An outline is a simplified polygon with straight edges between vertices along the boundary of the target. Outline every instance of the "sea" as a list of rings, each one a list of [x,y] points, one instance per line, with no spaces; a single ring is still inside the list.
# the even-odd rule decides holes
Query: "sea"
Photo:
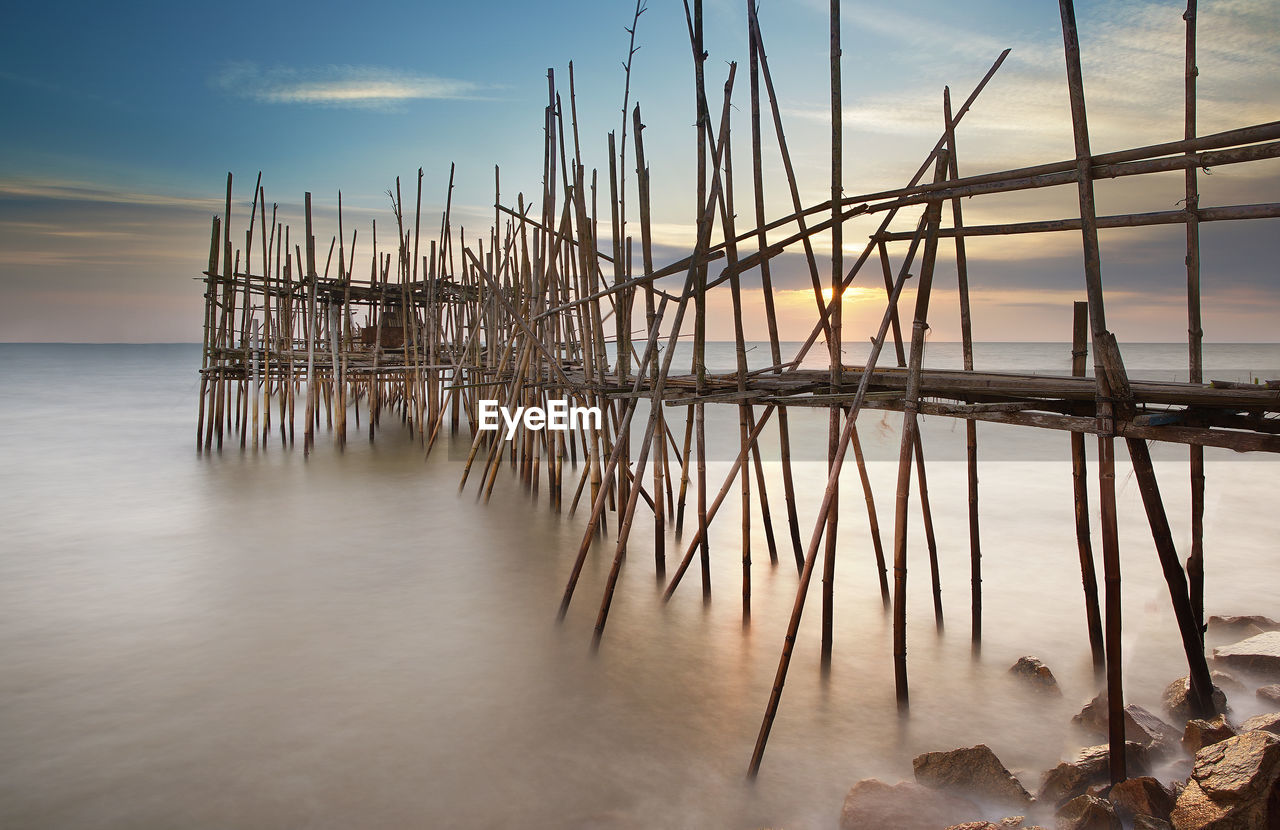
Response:
[[[923,441],[945,621],[937,627],[917,490],[913,489],[908,537],[908,715],[895,706],[890,618],[882,606],[863,490],[852,463],[843,478],[834,589],[834,656],[827,671],[819,659],[820,580],[816,575],[759,778],[745,776],[798,588],[775,454],[764,461],[778,558],[772,563],[760,513],[752,506],[752,613],[743,618],[741,505],[735,489],[710,529],[712,599],[704,603],[696,563],[668,603],[655,575],[653,522],[639,514],[599,651],[590,642],[612,556],[616,516],[590,551],[566,619],[555,614],[586,524],[586,510],[555,512],[504,466],[488,499],[459,483],[469,435],[446,436],[429,457],[393,416],[372,443],[355,428],[344,450],[322,429],[310,456],[272,436],[260,446],[196,453],[199,345],[0,344],[0,828],[836,828],[845,792],[859,779],[910,780],[916,754],[986,743],[1033,792],[1044,770],[1103,740],[1070,722],[1095,694],[1074,525],[1068,438],[1063,433],[984,423],[978,426],[984,620],[980,651],[970,645],[970,564],[963,424],[925,416]],[[1206,613],[1280,615],[1276,524],[1280,466],[1272,455],[1206,451]],[[1117,474],[1124,608],[1123,666],[1127,700],[1159,712],[1161,691],[1187,668],[1135,479],[1122,455]],[[900,416],[868,409],[858,421],[885,546],[891,551]],[[801,538],[808,539],[825,482],[826,410],[794,410],[791,417]],[[1243,381],[1280,378],[1280,344],[1207,344],[1205,378]],[[1069,343],[977,343],[978,369],[1068,374]],[[1187,449],[1160,446],[1155,467],[1180,557],[1190,546]],[[739,408],[708,405],[708,479],[713,496],[733,459]],[[1132,378],[1186,378],[1185,344],[1124,344]],[[1038,694],[1007,671],[1025,655],[1040,657],[1056,675],[1062,696]],[[1264,679],[1238,675],[1245,690],[1228,694],[1235,719],[1263,711],[1252,690]],[[668,576],[695,528],[692,490],[683,538],[667,529]],[[958,344],[929,343],[926,366],[959,368]],[[709,345],[709,370],[733,369],[732,343]],[[1090,497],[1097,543],[1095,446],[1090,438]],[[771,365],[767,343],[750,344],[751,366]],[[776,423],[760,439],[776,454]],[[686,409],[669,409],[678,435]],[[1189,760],[1159,773],[1186,776]],[[821,343],[809,365],[827,364]]]

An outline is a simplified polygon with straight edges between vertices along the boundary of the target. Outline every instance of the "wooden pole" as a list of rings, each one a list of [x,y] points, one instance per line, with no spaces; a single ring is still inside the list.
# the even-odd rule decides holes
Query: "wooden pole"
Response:
[[[750,83],[750,113],[752,144],[752,174],[758,251],[768,249],[762,164],[763,155],[760,104],[760,46],[756,31],[759,25],[755,7],[756,0],[746,0],[748,21]],[[781,471],[788,523],[797,567],[802,565],[803,549],[797,512],[791,461],[789,423],[786,408],[782,406],[777,413]],[[770,345],[771,364],[778,367],[774,372],[780,374],[782,362],[770,263],[768,259],[761,259],[760,269],[763,299]],[[646,274],[653,269],[646,267]]]
[[[917,446],[920,376],[927,328],[927,315],[937,250],[936,229],[940,223],[941,201],[934,201],[926,210],[924,220],[927,227],[920,277],[918,284],[905,396],[896,496],[894,547],[893,642],[896,694],[899,710],[904,712],[909,705],[906,647],[907,512],[909,501],[912,457]],[[935,180],[947,176],[947,150],[938,152],[938,161]]]
[[[1200,297],[1199,208],[1197,168],[1189,165],[1185,171],[1186,255],[1189,364],[1189,382],[1202,383],[1202,337]],[[1191,551],[1186,563],[1190,600],[1196,627],[1202,633],[1204,626],[1204,596],[1203,525],[1205,502],[1205,476],[1203,447],[1191,446],[1190,451],[1191,519]],[[1186,24],[1185,89],[1185,123],[1184,140],[1196,139],[1197,82],[1196,45],[1197,0],[1188,0],[1184,18]]]
[[[1075,524],[1088,631],[1095,675],[1102,676],[1106,669],[1106,663],[1102,624],[1098,601],[1097,581],[1090,532],[1087,474],[1084,437],[1083,433],[1072,433],[1070,437],[1071,445]],[[1075,302],[1074,307],[1072,363],[1072,376],[1085,377],[1088,329],[1088,302]]]
[[[640,215],[642,267],[646,274],[653,270],[649,180],[649,171],[645,158],[640,107],[638,102],[633,110],[634,136],[638,195]],[[664,577],[666,566],[665,544],[666,536],[666,521],[662,494],[667,467],[667,460],[665,436],[666,425],[663,413],[658,412],[659,426],[654,439],[658,445],[655,449],[660,455],[656,457],[653,469],[654,505],[654,551],[656,576],[660,580]],[[656,322],[655,292],[651,283],[646,286],[646,326],[652,331]],[[654,362],[650,377],[652,383],[656,381],[657,366]]]
[[[840,0],[829,0],[829,57],[830,79],[831,157],[830,197],[831,209],[831,242],[832,246],[830,278],[831,315],[828,337],[832,393],[839,393],[841,386],[842,364],[841,347],[843,268],[842,248],[843,240],[840,200],[843,193],[842,180],[842,122]],[[827,520],[822,587],[821,659],[824,669],[830,666],[832,651],[834,602],[834,576],[838,523],[839,481],[837,476],[834,483]],[[841,408],[834,405],[829,412],[828,445],[828,470],[835,465],[835,453],[839,450],[841,427]]]
[[[1076,177],[1079,201],[1087,293],[1094,351],[1099,427],[1099,481],[1106,609],[1105,627],[1110,775],[1113,784],[1127,778],[1123,699],[1121,623],[1122,603],[1115,486],[1114,427],[1110,386],[1101,360],[1099,344],[1109,336],[1106,325],[1093,185],[1093,174],[1079,46],[1073,0],[1059,0],[1076,155]]]
[[[978,500],[977,430],[975,420],[969,419],[965,422],[966,436],[968,515],[971,573],[971,644],[975,652],[980,649],[982,625],[981,551]],[[970,371],[974,369],[972,325],[965,241],[961,234],[955,238],[955,246],[964,370]],[[944,116],[949,154],[949,179],[959,179],[954,119],[952,113],[949,87],[944,87]],[[963,228],[962,206],[960,198],[951,201],[953,224],[956,229]]]

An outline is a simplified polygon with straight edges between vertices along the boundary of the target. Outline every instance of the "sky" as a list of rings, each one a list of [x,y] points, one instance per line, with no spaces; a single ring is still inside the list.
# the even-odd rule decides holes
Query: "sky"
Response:
[[[496,165],[504,205],[539,195],[548,68],[566,102],[572,60],[583,161],[608,181],[608,131],[620,131],[632,1],[560,2],[221,3],[12,4],[0,39],[0,341],[181,342],[198,340],[211,217],[221,211],[227,172],[235,176],[234,239],[241,241],[257,174],[284,221],[300,228],[303,193],[313,193],[321,242],[333,233],[338,190],[349,227],[393,222],[387,191],[399,176],[408,203],[422,167],[424,227],[439,224],[451,165],[456,164],[453,217],[474,241],[492,224]],[[962,176],[1066,159],[1074,155],[1057,3],[1004,0],[872,0],[842,4],[844,187],[847,196],[904,185],[942,132],[942,88],[949,84],[957,106],[1004,48],[1012,54],[958,130],[957,155]],[[1182,138],[1184,3],[1149,0],[1076,3],[1093,151],[1098,153]],[[649,0],[637,26],[630,101],[640,104],[652,183],[655,244],[660,262],[681,258],[693,248],[695,130],[692,61],[680,2]],[[1085,298],[1079,232],[968,241],[976,340],[1069,340],[1072,302]],[[1272,0],[1201,0],[1199,20],[1199,133],[1204,134],[1280,119],[1280,4]],[[803,202],[819,204],[829,195],[828,3],[821,0],[760,0],[759,15]],[[1209,342],[1280,341],[1280,219],[1202,224],[1204,329]],[[1184,229],[1167,226],[1101,232],[1109,326],[1123,342],[1186,340]],[[752,214],[745,2],[705,0],[708,96],[717,115],[729,61],[739,61],[732,118],[739,231]],[[1280,202],[1280,159],[1218,168],[1200,176],[1201,206]],[[1077,217],[1074,186],[966,200],[966,224]],[[1098,183],[1099,213],[1175,210],[1184,192],[1181,172]],[[783,338],[804,339],[815,317],[807,270],[799,255],[783,254],[772,268]],[[959,339],[953,244],[942,241],[930,319],[933,338]],[[873,335],[884,307],[878,268],[871,268],[845,299],[846,341]],[[767,118],[763,159],[769,219],[790,213],[790,198]],[[747,337],[766,337],[758,275],[746,276]],[[710,337],[732,338],[727,291],[713,293]],[[845,226],[845,258],[856,258],[874,227],[863,219]],[[904,212],[893,229],[913,228],[918,212]],[[818,238],[817,249],[829,257],[830,239]],[[630,184],[628,216],[639,215]]]

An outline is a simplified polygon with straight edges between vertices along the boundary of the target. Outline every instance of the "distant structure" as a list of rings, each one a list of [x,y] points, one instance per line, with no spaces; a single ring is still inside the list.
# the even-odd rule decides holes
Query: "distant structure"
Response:
[[[494,224],[470,243],[446,210],[437,229],[422,230],[420,169],[412,214],[394,189],[395,242],[346,236],[339,197],[337,225],[321,267],[308,193],[302,237],[270,217],[259,175],[242,250],[233,248],[230,174],[224,216],[213,219],[206,283],[197,449],[293,442],[298,417],[308,451],[322,422],[344,444],[350,415],[373,435],[383,417],[396,417],[429,453],[446,419],[455,433],[465,417],[473,437],[461,484],[475,471],[486,497],[505,459],[535,493],[543,480],[551,509],[562,510],[568,459],[571,508],[588,505],[588,521],[559,612],[567,613],[583,563],[615,514],[612,566],[594,630],[599,645],[639,504],[655,521],[655,568],[666,573],[665,530],[684,526],[692,481],[696,530],[675,563],[668,598],[697,557],[705,593],[711,591],[707,527],[738,481],[742,523],[742,611],[750,613],[753,502],[758,504],[772,563],[779,557],[759,445],[771,417],[781,449],[781,484],[790,544],[800,575],[797,597],[749,771],[756,775],[777,712],[812,575],[822,559],[822,654],[830,660],[840,470],[851,454],[862,481],[883,601],[892,614],[897,693],[903,711],[909,702],[906,650],[907,522],[913,470],[924,516],[938,626],[943,615],[918,418],[920,413],[964,419],[967,427],[972,642],[981,641],[981,570],[976,421],[1065,430],[1070,436],[1080,563],[1095,667],[1106,676],[1112,749],[1123,748],[1120,562],[1117,532],[1114,443],[1127,444],[1187,656],[1193,705],[1203,713],[1214,706],[1203,644],[1203,446],[1280,453],[1280,385],[1203,382],[1198,229],[1201,222],[1280,217],[1280,203],[1202,207],[1197,190],[1198,169],[1280,157],[1280,121],[1204,136],[1196,135],[1196,1],[1186,7],[1185,135],[1178,141],[1096,155],[1091,151],[1073,5],[1060,1],[1076,156],[1050,164],[965,176],[959,174],[956,128],[1009,53],[1004,51],[956,110],[944,90],[939,140],[903,188],[845,197],[842,184],[838,0],[831,2],[832,181],[829,202],[801,204],[758,20],[749,3],[750,101],[753,227],[739,231],[732,187],[730,119],[737,65],[730,65],[717,122],[706,96],[701,4],[695,0],[688,22],[698,112],[697,243],[687,257],[659,269],[652,259],[647,165],[640,109],[624,99],[621,139],[611,132],[606,207],[599,215],[597,174],[581,164],[571,64],[567,113],[549,70],[542,190],[535,204],[503,205],[496,170]],[[979,372],[973,364],[965,240],[971,236],[1079,232],[1084,247],[1083,301],[1075,304],[1072,376]],[[1098,228],[1185,225],[1189,383],[1129,379],[1116,340],[1107,328]],[[806,535],[793,489],[787,412],[796,405],[830,409],[829,479]],[[903,412],[891,547],[885,550],[855,425],[867,408]],[[933,275],[943,238],[954,239],[963,338],[964,370],[922,369]],[[543,406],[553,398],[605,409],[603,430],[560,432],[520,430],[512,441],[474,428],[481,398],[510,406]],[[773,256],[800,248],[806,256],[815,302],[812,332],[796,355],[781,354],[769,268]],[[1079,216],[1003,225],[964,225],[962,198],[1054,186],[1074,187],[1079,195]],[[1094,180],[1184,170],[1187,196],[1180,210],[1098,216],[1093,196]],[[1192,547],[1184,568],[1177,555],[1147,447],[1151,440],[1189,445]],[[841,365],[841,292],[860,276],[885,286],[884,315],[864,366]],[[703,364],[708,291],[729,291],[736,314],[737,371],[711,375]],[[704,411],[708,403],[737,407],[741,449],[718,490],[707,479]],[[772,365],[748,372],[742,318],[741,275],[760,269]],[[770,117],[792,196],[781,217],[768,220],[762,185],[762,112]],[[1104,593],[1100,609],[1090,530],[1084,436],[1096,434]],[[884,217],[852,266],[842,260],[842,224],[853,216]],[[628,127],[633,141],[640,239],[624,238]],[[694,358],[687,374],[673,370],[674,346],[692,316]],[[798,368],[820,339],[831,358],[829,371]],[[912,277],[918,298],[903,333],[898,299]],[[899,210],[922,208],[913,232],[888,231]],[[831,262],[818,262],[810,239],[828,231],[834,238]],[[1110,753],[1113,780],[1126,777],[1124,750]],[[640,442],[630,438],[637,411],[646,425]],[[367,278],[356,275],[357,252],[371,261]],[[885,344],[891,342],[894,366],[879,365]],[[659,278],[681,277],[664,289]]]

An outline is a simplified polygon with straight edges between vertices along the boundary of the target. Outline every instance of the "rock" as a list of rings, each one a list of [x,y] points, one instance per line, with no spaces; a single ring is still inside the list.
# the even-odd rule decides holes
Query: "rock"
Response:
[[[946,830],[1001,830],[1000,826],[986,821],[973,821],[947,827]]]
[[[1254,731],[1265,731],[1273,734],[1280,735],[1280,712],[1265,714],[1256,716],[1245,721],[1241,726],[1240,733],[1246,733]]]
[[[1264,731],[1253,731],[1208,746],[1198,751],[1191,778],[1178,798],[1171,816],[1172,825],[1179,830],[1258,830],[1280,827],[1280,737]]]
[[[1125,733],[1126,741],[1132,740],[1145,746],[1150,753],[1157,754],[1167,753],[1177,746],[1181,736],[1176,728],[1162,720],[1147,710],[1135,704],[1130,704],[1125,707]]]
[[[1025,816],[1014,816],[1004,818],[999,822],[998,827],[1002,830],[1025,830],[1024,826]]]
[[[1003,804],[1024,805],[1031,803],[1031,796],[1001,762],[990,748],[983,744],[972,747],[944,752],[925,753],[912,760],[916,779],[919,784],[937,789],[961,790],[967,796],[971,795]]]
[[[1179,721],[1184,721],[1193,716],[1188,698],[1189,694],[1189,677],[1185,676],[1171,682],[1162,694],[1162,705],[1166,712]],[[1227,711],[1226,696],[1222,689],[1217,685],[1222,675],[1218,672],[1211,672],[1211,678],[1215,684],[1211,698],[1216,712]]]
[[[1072,718],[1072,722],[1092,731],[1105,733],[1107,729],[1107,721],[1108,717],[1106,692],[1104,691],[1096,696],[1083,707],[1081,711]]]
[[[966,799],[909,782],[904,782],[892,786],[875,779],[865,779],[856,783],[846,796],[841,814],[840,830],[859,830],[882,827],[903,830],[938,830],[982,812],[978,805]]]
[[[1062,763],[1045,773],[1036,800],[1056,807],[1086,792],[1090,787],[1106,785],[1110,781],[1109,766],[1109,747],[1104,744],[1083,749],[1077,761]],[[1146,750],[1139,743],[1126,742],[1126,765],[1130,775],[1146,775],[1149,769]]]
[[[1153,777],[1144,776],[1129,778],[1111,787],[1108,796],[1117,816],[1124,822],[1132,822],[1139,816],[1147,816],[1167,820],[1175,804],[1174,796]]]
[[[1122,824],[1109,802],[1091,795],[1081,795],[1064,804],[1057,812],[1059,830],[1122,830]]]
[[[1226,693],[1237,693],[1246,691],[1246,686],[1229,673],[1215,669],[1210,671],[1211,681],[1217,688]]]
[[[1172,830],[1172,826],[1167,821],[1149,816],[1139,816],[1135,818],[1133,825],[1133,830]]]
[[[1208,618],[1207,627],[1209,633],[1236,636],[1252,636],[1263,632],[1280,630],[1280,623],[1264,616],[1254,615],[1215,615]]]
[[[1274,676],[1280,676],[1280,631],[1269,631],[1251,637],[1231,645],[1217,647],[1213,651],[1214,659],[1221,663],[1254,672]]]
[[[1274,703],[1280,703],[1280,684],[1271,684],[1259,687],[1256,691],[1256,696],[1262,700]]]
[[[1137,704],[1129,704],[1124,709],[1126,741],[1134,741],[1156,754],[1164,754],[1175,748],[1181,736],[1177,729]],[[1106,698],[1104,693],[1097,696],[1074,717],[1073,721],[1088,730],[1102,736],[1108,735]]]
[[[1025,656],[1018,659],[1016,663],[1009,669],[1010,673],[1024,680],[1035,690],[1060,697],[1062,693],[1054,676],[1051,671],[1039,658],[1032,656]]]
[[[1206,746],[1236,735],[1236,731],[1226,720],[1224,715],[1220,714],[1211,720],[1201,719],[1193,719],[1188,721],[1181,741],[1184,747],[1193,755]]]

